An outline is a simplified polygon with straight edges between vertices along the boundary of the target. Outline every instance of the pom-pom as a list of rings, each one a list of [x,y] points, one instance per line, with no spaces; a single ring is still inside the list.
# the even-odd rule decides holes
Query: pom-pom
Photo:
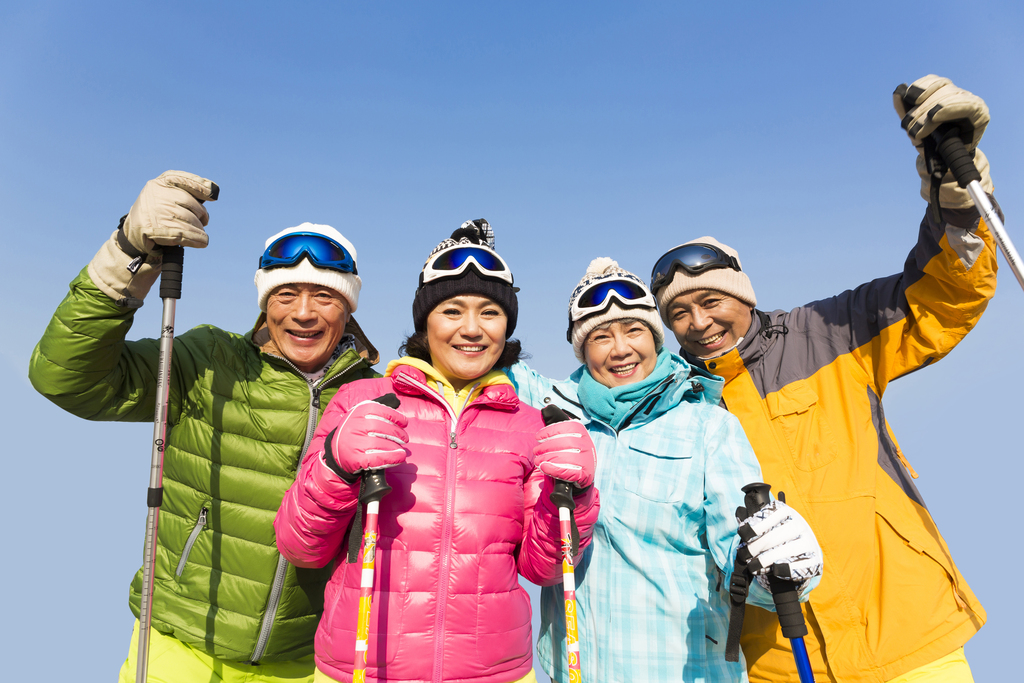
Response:
[[[608,257],[600,257],[593,260],[588,267],[587,274],[604,274],[621,270],[616,261]]]

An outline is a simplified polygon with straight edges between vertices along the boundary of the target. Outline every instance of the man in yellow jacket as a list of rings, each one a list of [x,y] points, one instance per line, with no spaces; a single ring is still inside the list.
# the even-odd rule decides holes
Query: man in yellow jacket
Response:
[[[753,288],[734,250],[707,236],[668,251],[653,268],[652,284],[664,322],[672,329],[688,361],[726,379],[723,402],[740,420],[762,466],[765,478],[810,522],[824,551],[826,572],[804,609],[810,633],[805,640],[818,682],[972,681],[962,646],[985,623],[985,613],[956,566],[913,480],[916,476],[885,420],[881,398],[890,381],[943,358],[978,322],[996,288],[996,247],[986,222],[980,220],[969,196],[949,175],[934,174],[927,137],[943,121],[958,120],[989,196],[993,192],[987,161],[976,145],[989,119],[983,100],[934,75],[898,89],[894,99],[905,129],[919,151],[918,167],[928,210],[902,272],[790,311],[758,311]],[[748,606],[742,643],[752,682],[798,681],[793,656],[774,614]]]

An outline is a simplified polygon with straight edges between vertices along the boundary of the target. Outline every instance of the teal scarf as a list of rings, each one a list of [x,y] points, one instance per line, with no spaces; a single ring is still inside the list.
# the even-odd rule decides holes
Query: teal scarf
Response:
[[[590,414],[617,430],[623,421],[643,397],[655,386],[672,374],[674,369],[670,354],[664,347],[658,354],[657,364],[649,376],[635,383],[613,388],[609,388],[593,378],[588,368],[584,367],[578,388],[578,395],[582,404]]]

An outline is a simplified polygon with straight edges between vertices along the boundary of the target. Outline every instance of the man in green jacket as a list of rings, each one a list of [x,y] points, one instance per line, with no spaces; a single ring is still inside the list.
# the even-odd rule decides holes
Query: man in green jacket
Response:
[[[149,681],[312,681],[313,642],[330,570],[295,569],[278,554],[272,523],[284,493],[293,481],[322,412],[340,385],[352,380],[380,376],[371,369],[378,356],[350,315],[357,309],[360,286],[354,246],[332,227],[305,223],[270,237],[255,277],[261,316],[245,336],[202,325],[175,338],[168,410],[168,432],[154,578]],[[91,420],[151,421],[154,415],[159,340],[124,341],[136,311],[161,271],[160,246],[206,247],[208,214],[202,202],[218,198],[217,185],[190,173],[170,171],[147,184],[110,239],[72,283],[31,357],[29,376],[37,390],[66,411]],[[120,681],[134,681],[138,622]],[[141,569],[130,587],[130,609],[139,616]]]

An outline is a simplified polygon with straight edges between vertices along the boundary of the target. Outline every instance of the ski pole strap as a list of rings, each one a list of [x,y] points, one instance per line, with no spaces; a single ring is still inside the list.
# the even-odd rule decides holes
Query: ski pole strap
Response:
[[[934,221],[939,224],[943,223],[940,202],[940,190],[943,178],[948,168],[937,148],[937,143],[935,137],[929,137],[924,140],[923,146],[925,162],[925,166],[930,178],[929,197],[929,205]]]
[[[746,599],[748,595],[751,576],[747,569],[745,564],[741,565],[738,557],[731,577],[729,587],[731,608],[729,619],[729,626],[725,651],[725,661],[734,663],[739,661],[740,638],[742,633],[745,610]]]
[[[363,505],[359,502],[356,506],[356,511],[351,525],[348,532],[348,555],[347,559],[348,563],[353,564],[358,561],[358,554],[363,534],[364,520]],[[362,490],[363,483],[359,484]]]

